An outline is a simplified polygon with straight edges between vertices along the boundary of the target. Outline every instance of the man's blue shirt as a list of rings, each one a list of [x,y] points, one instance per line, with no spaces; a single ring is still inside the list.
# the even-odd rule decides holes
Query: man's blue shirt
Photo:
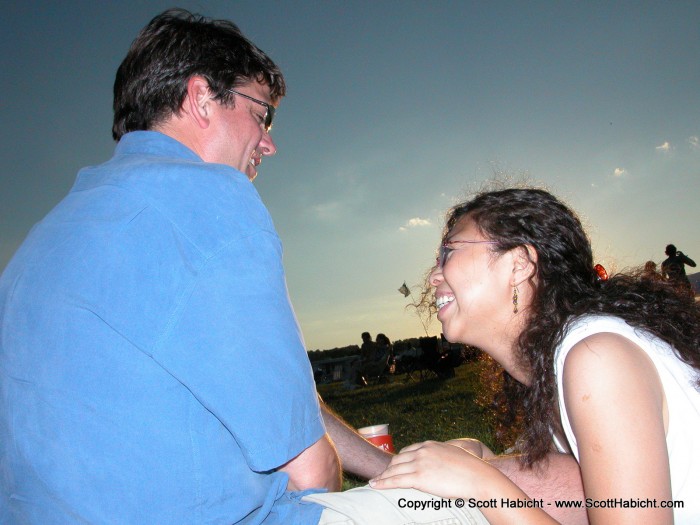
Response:
[[[112,159],[100,166],[83,169],[70,193],[30,234],[0,278],[0,523],[316,523],[321,510],[286,492],[287,474],[272,471],[315,442],[324,434],[310,366],[288,297],[282,265],[281,245],[270,217],[252,184],[244,175],[228,166],[206,163],[179,142],[157,132],[134,132],[123,136]]]

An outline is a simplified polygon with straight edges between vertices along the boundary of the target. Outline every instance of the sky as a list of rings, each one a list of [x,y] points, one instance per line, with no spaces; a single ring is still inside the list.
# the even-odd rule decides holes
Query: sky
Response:
[[[4,267],[31,228],[68,192],[80,167],[105,162],[113,153],[111,104],[114,74],[136,33],[156,14],[174,5],[216,18],[230,19],[282,68],[289,90],[277,111],[272,135],[279,152],[262,163],[255,185],[269,209],[283,243],[289,292],[309,350],[360,344],[360,332],[384,333],[392,340],[440,333],[439,323],[423,324],[398,289],[405,281],[416,298],[425,272],[433,264],[446,210],[491,178],[508,176],[545,186],[575,208],[588,228],[597,261],[612,271],[663,259],[668,242],[700,262],[700,205],[700,2],[438,1],[184,1],[26,1],[6,4],[0,23],[2,82],[0,149],[0,270]]]

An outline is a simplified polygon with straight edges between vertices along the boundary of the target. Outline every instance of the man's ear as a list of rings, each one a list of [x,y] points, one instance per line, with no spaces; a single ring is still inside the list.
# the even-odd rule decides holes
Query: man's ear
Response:
[[[203,129],[207,128],[210,123],[211,115],[215,101],[207,80],[200,76],[192,76],[187,83],[187,92],[182,107],[183,113],[191,118],[197,125]]]
[[[534,248],[530,244],[513,249],[513,281],[512,285],[516,287],[522,283],[535,277],[537,265],[537,254]]]

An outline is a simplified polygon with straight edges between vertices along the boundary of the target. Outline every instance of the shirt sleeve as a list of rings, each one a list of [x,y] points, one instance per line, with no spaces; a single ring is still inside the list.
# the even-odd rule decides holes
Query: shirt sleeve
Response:
[[[231,242],[206,261],[173,319],[171,328],[156,349],[157,358],[233,435],[252,470],[268,471],[284,464],[323,436],[324,430],[311,369],[298,325],[289,300],[282,264],[280,240],[273,231],[260,230]]]

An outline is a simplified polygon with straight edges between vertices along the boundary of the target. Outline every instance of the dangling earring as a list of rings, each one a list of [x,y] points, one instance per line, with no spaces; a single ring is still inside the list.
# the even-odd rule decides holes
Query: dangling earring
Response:
[[[512,304],[513,302],[513,313],[518,313],[518,290],[516,286],[514,286],[513,289]]]

